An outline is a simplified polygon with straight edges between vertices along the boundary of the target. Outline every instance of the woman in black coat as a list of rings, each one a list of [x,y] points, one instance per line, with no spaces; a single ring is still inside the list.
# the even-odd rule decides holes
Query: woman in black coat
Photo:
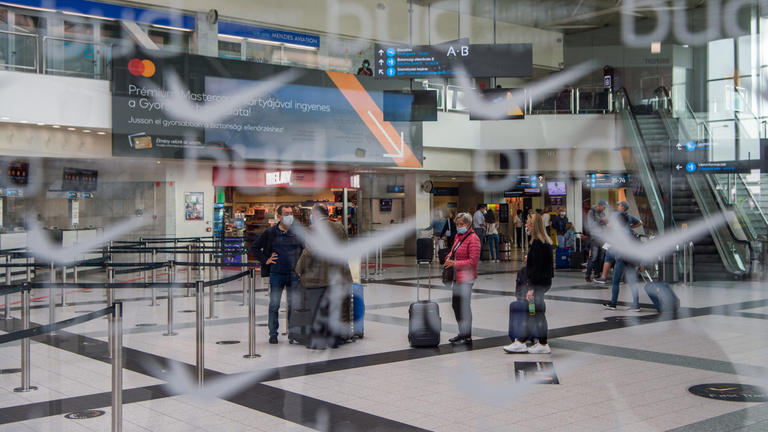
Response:
[[[525,270],[527,278],[525,297],[526,301],[534,304],[535,311],[534,315],[529,315],[525,326],[528,339],[532,339],[534,343],[531,347],[526,346],[525,341],[516,338],[511,345],[504,347],[505,352],[513,353],[550,354],[551,350],[547,343],[548,324],[545,316],[546,310],[544,295],[550,289],[554,274],[553,247],[551,237],[546,233],[541,215],[537,214],[531,214],[526,222],[526,227],[531,234],[530,247],[527,257]]]

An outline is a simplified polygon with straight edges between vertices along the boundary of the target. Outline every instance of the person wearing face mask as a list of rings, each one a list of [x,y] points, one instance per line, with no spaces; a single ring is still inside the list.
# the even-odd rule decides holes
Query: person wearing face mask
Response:
[[[283,290],[286,289],[288,306],[287,312],[289,321],[295,298],[298,278],[294,270],[299,257],[302,253],[303,247],[296,235],[291,231],[291,227],[294,222],[293,208],[287,205],[280,205],[277,209],[278,223],[263,232],[251,247],[252,253],[261,264],[261,276],[270,278],[270,295],[268,319],[269,337],[269,343],[274,344],[278,343],[278,313]]]
[[[472,344],[472,321],[471,302],[472,288],[477,277],[481,245],[479,237],[471,227],[474,218],[468,213],[461,213],[456,217],[457,234],[449,256],[444,263],[444,267],[454,267],[455,280],[452,285],[452,305],[459,331],[458,335],[448,340],[453,344]]]
[[[349,265],[341,264],[328,260],[328,254],[334,251],[328,250],[316,252],[307,246],[302,253],[296,265],[296,272],[299,277],[301,287],[308,301],[306,307],[316,312],[312,321],[311,334],[306,348],[315,349],[324,349],[329,346],[335,349],[347,336],[350,319],[348,315],[350,311],[346,305],[351,293],[352,275]],[[324,230],[340,242],[347,241],[347,233],[342,224],[328,220],[329,211],[324,204],[315,204],[310,214],[311,231]]]
[[[370,67],[370,63],[368,59],[364,59],[362,63],[362,66],[358,69],[357,74],[359,76],[373,76],[373,72],[371,68]]]

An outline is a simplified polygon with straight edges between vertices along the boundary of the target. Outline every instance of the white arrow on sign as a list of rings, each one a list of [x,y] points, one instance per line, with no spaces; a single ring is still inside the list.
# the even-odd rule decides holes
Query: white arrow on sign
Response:
[[[381,69],[378,70],[378,71],[380,75],[384,75],[384,71]]]
[[[678,151],[681,150],[682,146],[682,144],[678,143],[677,142],[676,147]]]
[[[384,61],[385,60],[381,59],[377,62],[381,65],[385,64],[384,63]]]
[[[682,169],[683,168],[682,166],[678,164],[677,166],[676,164],[676,168],[678,171]]]
[[[370,117],[376,124],[379,129],[382,133],[387,139],[391,145],[397,149],[397,146],[388,135],[382,126],[378,121],[371,111],[369,109],[368,114]],[[401,138],[400,143],[400,147],[397,153],[393,154],[383,154],[384,157],[398,158],[402,158],[404,155],[404,137],[402,131],[399,138]]]
[[[384,54],[384,51],[380,49],[378,52],[378,53],[380,56]]]

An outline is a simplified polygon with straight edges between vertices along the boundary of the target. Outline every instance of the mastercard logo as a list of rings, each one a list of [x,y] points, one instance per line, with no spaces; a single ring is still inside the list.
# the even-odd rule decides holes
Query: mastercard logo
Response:
[[[135,58],[128,61],[128,72],[135,76],[151,77],[155,74],[156,70],[155,64],[149,60],[143,60]]]

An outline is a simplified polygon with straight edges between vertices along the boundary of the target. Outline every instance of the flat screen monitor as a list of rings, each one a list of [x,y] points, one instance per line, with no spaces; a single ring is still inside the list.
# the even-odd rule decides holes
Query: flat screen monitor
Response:
[[[547,182],[548,194],[550,195],[557,196],[566,195],[566,183],[558,181]]]
[[[392,210],[392,200],[390,199],[381,199],[379,203],[379,208],[380,212],[391,212]]]
[[[431,90],[422,90],[400,91],[393,90],[383,92],[383,116],[385,121],[414,122],[437,121],[437,91]]]

